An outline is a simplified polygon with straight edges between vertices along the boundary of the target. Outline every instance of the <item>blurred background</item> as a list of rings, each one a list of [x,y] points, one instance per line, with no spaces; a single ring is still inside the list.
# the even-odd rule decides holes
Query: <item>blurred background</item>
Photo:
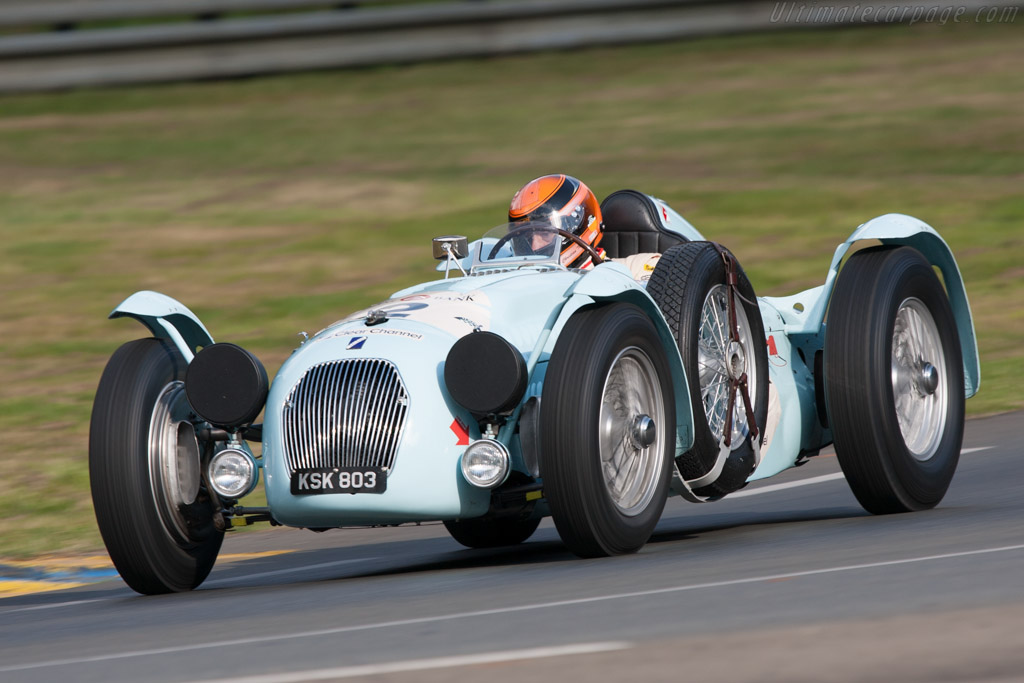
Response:
[[[800,3],[556,0],[315,3],[295,0],[154,0],[0,3],[0,484],[0,557],[102,548],[90,508],[86,442],[92,398],[105,362],[120,343],[146,335],[139,323],[105,316],[136,289],[160,290],[194,309],[218,341],[232,341],[255,351],[273,374],[300,338],[411,283],[434,277],[430,237],[454,233],[475,237],[504,220],[510,198],[521,185],[542,173],[565,172],[585,180],[600,198],[625,187],[665,199],[707,236],[735,251],[760,295],[784,295],[822,283],[834,247],[863,221],[887,212],[909,213],[933,225],[950,244],[959,262],[973,307],[982,361],[982,390],[966,405],[971,416],[1022,409],[1024,314],[1024,14],[1015,3],[942,5],[949,13],[905,3],[903,16],[854,16],[850,6]]]

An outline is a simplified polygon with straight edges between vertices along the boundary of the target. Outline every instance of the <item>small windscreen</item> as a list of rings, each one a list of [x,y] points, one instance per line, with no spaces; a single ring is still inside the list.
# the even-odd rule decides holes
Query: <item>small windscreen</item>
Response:
[[[519,222],[500,225],[488,231],[476,244],[472,257],[471,268],[490,267],[514,267],[522,265],[538,265],[547,264],[558,265],[562,239],[555,228],[548,222]]]

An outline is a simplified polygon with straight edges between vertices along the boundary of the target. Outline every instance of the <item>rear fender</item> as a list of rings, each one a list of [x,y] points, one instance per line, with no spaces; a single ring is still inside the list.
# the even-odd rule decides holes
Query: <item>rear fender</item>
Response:
[[[784,320],[786,334],[797,338],[816,337],[821,338],[824,318],[841,262],[854,244],[866,240],[877,240],[886,245],[910,246],[916,249],[941,272],[956,322],[961,343],[964,368],[965,394],[968,398],[977,393],[980,383],[980,365],[973,319],[963,280],[951,250],[944,240],[932,227],[920,220],[904,214],[886,214],[862,224],[836,249],[824,285],[787,297],[762,297],[776,309]]]
[[[110,313],[109,318],[130,317],[140,321],[155,337],[169,340],[181,353],[188,364],[199,348],[214,344],[213,338],[196,315],[185,306],[171,297],[152,291],[139,291],[130,296],[120,304]]]

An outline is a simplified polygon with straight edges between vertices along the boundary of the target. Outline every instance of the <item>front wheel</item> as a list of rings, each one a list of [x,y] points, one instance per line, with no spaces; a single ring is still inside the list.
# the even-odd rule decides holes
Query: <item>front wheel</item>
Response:
[[[177,351],[162,339],[142,339],[126,343],[115,352],[105,368],[96,395],[91,420],[89,446],[90,485],[97,522],[109,554],[122,579],[134,590],[145,595],[189,590],[198,586],[212,570],[224,533],[213,526],[214,506],[201,481],[199,448],[183,383],[186,364]]]
[[[582,310],[570,318],[560,336],[548,363],[541,403],[541,472],[545,494],[558,532],[570,550],[583,558],[635,552],[645,544],[659,519],[667,497],[671,463],[675,445],[675,407],[669,366],[654,324],[641,309],[631,304],[617,303]]]
[[[957,465],[963,436],[965,394],[960,340],[947,295],[933,269],[920,253],[910,247],[877,247],[854,253],[840,272],[828,313],[824,349],[825,393],[837,457],[853,493],[864,508],[875,515],[932,508],[944,497]]]

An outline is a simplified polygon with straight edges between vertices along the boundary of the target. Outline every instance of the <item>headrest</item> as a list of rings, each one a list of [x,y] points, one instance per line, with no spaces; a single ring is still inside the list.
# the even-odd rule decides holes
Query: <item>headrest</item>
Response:
[[[606,231],[617,232],[662,232],[662,226],[656,205],[646,194],[633,190],[625,189],[610,194],[600,205]]]

